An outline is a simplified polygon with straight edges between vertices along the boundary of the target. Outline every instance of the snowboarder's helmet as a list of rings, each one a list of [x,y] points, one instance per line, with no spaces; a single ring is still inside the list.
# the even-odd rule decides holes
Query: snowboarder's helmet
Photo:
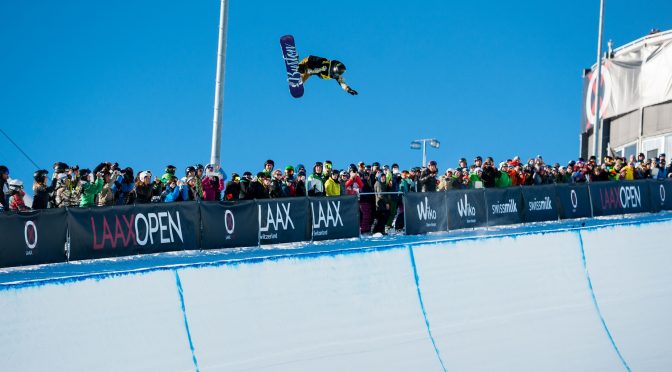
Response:
[[[36,182],[40,182],[43,181],[44,177],[46,177],[48,173],[48,171],[43,169],[34,172],[34,179]]]
[[[196,172],[196,168],[192,166],[187,166],[189,167],[186,167],[185,171],[185,175],[187,175],[191,172]]]
[[[176,167],[172,165],[167,165],[165,169],[165,173],[167,173],[173,175],[174,175],[175,171],[176,171]]]
[[[341,76],[344,72],[345,73],[346,69],[345,65],[339,61],[335,60],[333,60],[331,64],[331,74],[333,78],[337,78]]]

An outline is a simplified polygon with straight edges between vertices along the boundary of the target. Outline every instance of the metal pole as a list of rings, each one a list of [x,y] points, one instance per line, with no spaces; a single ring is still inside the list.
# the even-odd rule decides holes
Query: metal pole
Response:
[[[423,167],[426,167],[426,140],[423,140],[423,159],[422,161]]]
[[[594,136],[594,151],[598,164],[601,160],[600,138],[599,133],[601,124],[600,111],[601,107],[600,96],[601,91],[600,86],[602,76],[601,75],[601,68],[602,42],[603,22],[604,4],[604,0],[600,0],[599,26],[598,33],[597,62],[596,92],[595,97],[595,121],[593,134]]]
[[[221,0],[218,48],[217,63],[216,78],[215,95],[213,125],[211,155],[210,162],[213,164],[220,164],[221,142],[222,116],[223,117],[222,109],[223,103],[223,84],[225,76],[226,48],[226,36],[228,13],[228,0]]]

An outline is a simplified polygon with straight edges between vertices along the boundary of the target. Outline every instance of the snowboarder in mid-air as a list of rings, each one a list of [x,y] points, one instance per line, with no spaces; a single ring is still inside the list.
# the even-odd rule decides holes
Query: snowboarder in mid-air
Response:
[[[303,59],[299,64],[298,71],[301,75],[302,82],[304,82],[311,76],[315,75],[322,79],[335,79],[346,92],[352,95],[356,95],[359,93],[348,86],[345,82],[343,75],[346,70],[345,65],[339,61],[335,60],[328,60],[328,59],[311,55]]]

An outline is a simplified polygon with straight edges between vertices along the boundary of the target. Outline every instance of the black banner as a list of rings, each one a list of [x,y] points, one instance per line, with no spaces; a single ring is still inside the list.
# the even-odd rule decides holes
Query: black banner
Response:
[[[357,196],[342,196],[340,197],[309,197],[312,221],[312,236],[314,241],[337,239],[351,238],[359,236],[359,206]]]
[[[651,198],[651,212],[657,212],[661,210],[672,210],[672,180],[666,180],[662,181],[654,180],[649,181],[649,187]]]
[[[513,187],[504,189],[485,189],[485,195],[488,217],[488,226],[504,225],[521,223],[523,219],[522,192],[520,187]]]
[[[524,222],[558,221],[558,210],[556,194],[556,190],[554,185],[541,185],[543,186],[526,187],[522,187]]]
[[[257,246],[259,237],[258,214],[258,210],[256,202],[252,201],[237,201],[235,202],[202,202],[200,205],[200,210],[202,226],[202,236],[201,245],[202,249],[209,249]]]
[[[561,219],[568,219],[592,217],[591,199],[588,184],[583,183],[581,184],[562,184],[556,185],[556,189],[558,204],[558,214]]]
[[[132,206],[89,208],[74,208],[68,209],[68,223],[70,230],[71,248],[70,259],[75,260],[123,256],[144,253],[153,253],[191,249],[199,249],[200,221],[198,204],[194,202],[144,204]]]
[[[50,209],[38,211],[24,212],[18,214],[10,213],[0,213],[0,238],[2,242],[0,246],[0,267],[7,267],[62,262],[66,262],[65,247],[67,230],[66,221],[66,211],[62,209]]]
[[[267,200],[257,200],[259,228],[259,236],[260,244],[269,244],[293,242],[309,241],[311,236],[308,199],[304,197],[299,198],[287,198]]]
[[[594,182],[589,185],[591,196],[594,216],[602,216],[620,214],[646,212],[651,210],[651,206],[650,185],[645,181],[621,181],[617,182]]]
[[[485,189],[474,189],[472,190],[451,190],[446,193],[448,206],[448,226],[450,230],[479,227],[487,225],[487,214],[485,198]]]
[[[445,231],[448,229],[448,221],[446,203],[446,192],[436,192],[432,193],[408,193],[403,196],[406,235],[414,235],[432,232]]]

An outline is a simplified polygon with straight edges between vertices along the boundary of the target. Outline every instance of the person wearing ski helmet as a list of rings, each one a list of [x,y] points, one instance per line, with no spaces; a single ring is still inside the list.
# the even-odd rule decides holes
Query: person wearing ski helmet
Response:
[[[316,162],[313,168],[313,172],[308,178],[306,184],[306,188],[308,192],[308,196],[324,196],[324,187],[325,179],[322,173],[323,167],[322,162]]]
[[[24,204],[24,199],[25,193],[23,189],[23,182],[17,179],[13,179],[8,182],[9,194],[10,195],[9,202],[9,210],[16,212],[31,210]]]
[[[175,177],[176,167],[172,165],[167,165],[165,169],[165,173],[163,174],[161,178],[161,182],[165,184],[171,180],[174,175]]]
[[[47,209],[49,203],[50,195],[54,190],[56,186],[57,180],[56,178],[53,178],[50,186],[47,186],[47,179],[48,171],[43,169],[34,172],[33,197],[33,202],[32,209]]]
[[[359,93],[348,86],[345,82],[343,75],[346,71],[345,65],[341,62],[337,60],[329,60],[325,58],[311,55],[305,58],[299,63],[298,72],[301,73],[302,81],[304,82],[312,76],[317,76],[321,79],[327,80],[332,79],[336,80],[343,90],[352,95],[356,95]]]

